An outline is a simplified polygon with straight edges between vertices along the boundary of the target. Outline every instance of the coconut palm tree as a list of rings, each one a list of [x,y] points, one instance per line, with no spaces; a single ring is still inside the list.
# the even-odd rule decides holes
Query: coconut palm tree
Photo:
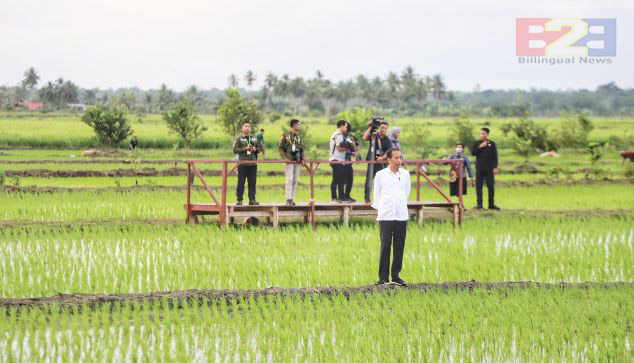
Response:
[[[40,79],[40,78],[37,72],[34,67],[30,67],[25,71],[23,80],[22,81],[22,87],[30,91],[37,85]],[[30,94],[29,92],[29,99],[31,99]]]
[[[230,87],[235,88],[237,88],[239,85],[238,75],[232,74],[229,76],[229,83]]]
[[[256,77],[254,73],[250,70],[248,70],[245,75],[244,78],[248,88],[250,89],[255,81],[256,79]]]
[[[388,76],[387,77],[386,82],[388,86],[390,91],[394,93],[395,92],[399,89],[400,85],[400,81],[398,75],[394,72],[389,72]]]
[[[447,93],[446,86],[440,74],[435,74],[431,79],[431,88],[434,99],[439,100],[446,98]]]

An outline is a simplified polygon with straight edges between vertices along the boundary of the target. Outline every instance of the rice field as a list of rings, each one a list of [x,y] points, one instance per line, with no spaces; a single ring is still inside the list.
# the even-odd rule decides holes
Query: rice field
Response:
[[[114,149],[101,158],[84,157],[80,148],[94,144],[93,136],[72,117],[13,120],[0,115],[0,161],[0,170],[6,173],[0,195],[0,361],[268,361],[634,361],[632,322],[634,318],[634,181],[615,150],[609,150],[596,166],[601,172],[588,178],[589,160],[580,150],[562,150],[560,158],[528,158],[532,171],[525,169],[524,160],[505,147],[505,140],[500,134],[501,173],[497,176],[496,201],[502,212],[474,212],[475,190],[471,185],[464,201],[468,210],[461,228],[454,228],[446,218],[408,224],[402,275],[410,287],[371,287],[378,277],[379,241],[377,223],[370,219],[353,219],[349,228],[333,219],[319,224],[315,230],[297,220],[279,227],[234,225],[222,230],[214,223],[184,225],[185,181],[183,159],[233,159],[231,154],[217,147],[228,141],[213,126],[214,118],[202,118],[209,128],[198,146],[208,149],[170,150],[175,141],[158,119],[150,118],[132,123],[144,147],[137,153]],[[261,202],[280,202],[285,199],[280,165],[260,165],[257,198]],[[626,131],[632,120],[599,119],[591,140],[603,140]],[[315,179],[316,202],[330,201],[330,168],[325,164]],[[441,154],[450,119],[431,119],[431,142]],[[306,120],[315,135],[329,135],[331,127],[325,120]],[[308,176],[302,174],[296,200],[303,204],[309,201]],[[430,166],[431,176],[446,190],[447,169]],[[191,201],[211,203],[211,199],[196,180]],[[352,197],[362,201],[365,176],[356,175]],[[442,197],[423,182],[421,200],[438,201]],[[229,178],[228,203],[235,202],[235,177]],[[265,124],[272,142],[281,125]],[[217,189],[221,177],[212,174],[205,179]],[[125,174],[150,167],[157,175]],[[405,117],[396,121],[404,126],[417,120]],[[270,157],[278,157],[274,145],[269,145]],[[509,120],[494,119],[491,124],[496,127]],[[125,176],[104,176],[119,169]],[[202,168],[218,172],[219,164]],[[51,149],[19,149],[45,146]],[[545,118],[538,123],[558,122]]]
[[[633,357],[631,323],[633,313],[634,288],[618,289],[575,289],[482,291],[433,291],[424,293],[401,290],[393,293],[305,298],[256,298],[226,302],[203,299],[183,303],[177,308],[168,307],[179,303],[166,300],[140,303],[105,304],[93,307],[56,305],[26,310],[6,308],[0,319],[0,360],[7,361],[350,361],[379,362],[387,359],[397,361],[630,361]]]
[[[0,204],[0,221],[8,223],[22,221],[57,222],[102,221],[125,221],[155,219],[184,219],[184,205],[186,201],[184,190],[120,189],[112,188],[103,190],[63,190],[52,192],[18,192],[10,191],[0,192],[0,196],[4,202]],[[627,211],[634,209],[634,194],[629,184],[591,184],[589,185],[543,185],[528,187],[513,186],[496,190],[496,197],[502,207],[509,210],[576,211],[609,209]],[[284,188],[269,189],[261,188],[255,195],[260,202],[280,202],[284,197]],[[192,191],[192,202],[213,203],[212,199],[205,191],[199,188]],[[421,189],[421,200],[439,201],[443,198],[431,188],[427,187]],[[329,186],[315,189],[315,201],[327,202],[331,199]],[[296,201],[306,204],[310,198],[309,190],[306,186],[298,188]],[[476,204],[474,192],[471,187],[469,194],[465,196],[465,204],[468,209]],[[358,200],[363,200],[363,189],[360,185],[352,191],[352,197]],[[228,203],[235,203],[236,199],[233,184],[227,193]],[[410,196],[410,200],[415,200],[416,196],[414,191]]]
[[[110,294],[197,289],[254,289],[272,287],[360,286],[373,283],[376,277],[379,247],[377,225],[360,222],[347,229],[334,224],[321,226],[317,231],[298,223],[281,229],[263,231],[259,228],[232,228],[222,232],[215,226],[203,225],[185,226],[181,224],[168,225],[22,226],[5,227],[0,234],[0,297],[34,297],[68,293]],[[465,221],[462,229],[454,230],[450,223],[437,222],[422,226],[410,222],[404,260],[403,277],[410,281],[442,282],[447,281],[468,281],[605,282],[634,281],[634,218],[629,218],[511,217]]]

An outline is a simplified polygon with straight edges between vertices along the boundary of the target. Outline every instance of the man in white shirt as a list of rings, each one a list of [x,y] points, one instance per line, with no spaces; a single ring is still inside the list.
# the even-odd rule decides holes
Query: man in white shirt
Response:
[[[380,229],[381,248],[379,266],[379,281],[375,284],[379,285],[388,283],[388,276],[390,272],[390,252],[393,244],[393,258],[391,270],[391,281],[401,286],[406,285],[399,275],[401,271],[407,224],[409,218],[408,207],[408,199],[411,188],[411,182],[409,172],[405,169],[399,168],[402,162],[401,151],[397,148],[392,148],[385,154],[390,166],[377,172],[374,181],[374,195],[372,208],[377,209]]]

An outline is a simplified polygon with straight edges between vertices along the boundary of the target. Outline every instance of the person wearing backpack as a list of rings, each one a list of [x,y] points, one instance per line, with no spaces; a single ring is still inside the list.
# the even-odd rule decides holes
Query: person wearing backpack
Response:
[[[347,128],[347,121],[343,120],[339,120],[337,123],[337,130],[332,135],[330,139],[330,154],[329,161],[346,161],[346,153],[348,149],[342,145],[346,140],[345,135]],[[345,196],[344,189],[346,180],[345,165],[341,163],[331,163],[332,172],[331,195],[332,203],[341,203]]]

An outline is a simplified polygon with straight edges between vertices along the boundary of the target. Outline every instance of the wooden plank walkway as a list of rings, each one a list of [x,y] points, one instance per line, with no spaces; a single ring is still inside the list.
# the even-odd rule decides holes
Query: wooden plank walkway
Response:
[[[187,188],[185,209],[186,213],[186,223],[198,222],[198,216],[209,215],[217,215],[219,224],[223,227],[239,218],[266,218],[274,227],[278,226],[281,219],[302,219],[315,228],[317,218],[327,218],[338,217],[347,226],[351,217],[376,216],[376,212],[369,204],[361,203],[333,203],[315,202],[314,179],[317,168],[322,164],[382,164],[386,162],[373,160],[345,161],[311,160],[305,161],[302,165],[309,174],[310,186],[310,203],[299,203],[295,206],[288,206],[278,203],[263,204],[256,206],[243,205],[239,206],[227,204],[228,177],[236,172],[239,165],[268,164],[298,164],[287,160],[263,160],[249,161],[227,160],[189,160],[187,170]],[[408,161],[408,165],[415,165],[416,201],[407,202],[410,216],[422,223],[426,210],[446,210],[451,217],[454,225],[461,225],[463,209],[458,207],[462,204],[462,183],[458,183],[457,202],[453,202],[425,172],[422,167],[426,164],[438,164],[445,165],[450,164],[457,172],[457,179],[462,181],[462,160],[416,160]],[[205,180],[195,163],[209,164],[222,163],[222,184],[220,199],[216,196],[211,187]],[[199,179],[214,203],[191,203],[191,182],[194,175]],[[421,175],[429,184],[444,200],[443,202],[421,201],[420,195]],[[234,165],[230,169],[229,164]]]
[[[275,227],[278,227],[281,220],[291,220],[303,219],[305,223],[309,223],[311,214],[311,203],[298,203],[294,207],[279,203],[268,203],[255,206],[227,204],[226,217],[230,223],[243,219],[252,218],[265,219]],[[351,217],[376,217],[377,213],[369,204],[358,202],[354,203],[314,203],[314,216],[315,220],[322,218],[339,218],[344,225],[348,226]],[[443,211],[452,216],[452,221],[455,225],[458,221],[458,203],[448,202],[422,201],[410,201],[407,206],[411,218],[422,224],[426,210],[433,209]],[[191,203],[189,206],[193,222],[198,223],[198,216],[209,215],[221,215],[221,206],[211,203]],[[184,207],[186,211],[188,207],[186,203]]]

